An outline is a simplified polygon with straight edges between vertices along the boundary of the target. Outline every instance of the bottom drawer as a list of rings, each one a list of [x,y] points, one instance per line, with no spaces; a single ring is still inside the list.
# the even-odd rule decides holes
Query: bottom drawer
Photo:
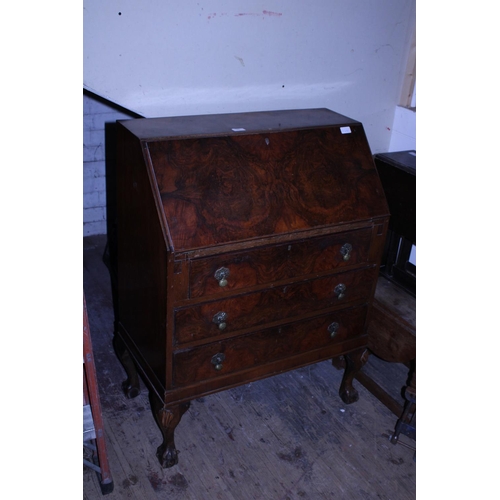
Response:
[[[252,368],[259,365],[267,364],[303,353],[327,347],[345,340],[362,335],[365,322],[367,306],[339,310],[329,314],[304,321],[292,323],[287,325],[221,341],[190,349],[180,350],[174,353],[173,370],[173,384],[178,387],[187,385]]]

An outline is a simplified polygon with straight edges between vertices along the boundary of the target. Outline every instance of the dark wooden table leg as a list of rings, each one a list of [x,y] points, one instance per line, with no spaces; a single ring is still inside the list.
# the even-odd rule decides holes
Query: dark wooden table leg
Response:
[[[115,351],[127,374],[127,379],[122,384],[122,388],[127,398],[131,399],[137,397],[140,392],[140,386],[138,373],[134,362],[122,339],[115,333],[113,340],[113,344]]]
[[[353,386],[353,380],[356,375],[368,360],[369,353],[367,348],[363,348],[344,355],[345,367],[344,375],[340,387],[339,392],[341,399],[347,404],[355,403],[359,398],[358,391]]]
[[[155,394],[150,394],[150,403],[156,421],[162,433],[163,438],[163,442],[157,449],[156,455],[162,467],[167,468],[174,466],[178,463],[178,451],[175,446],[174,437],[175,430],[185,412],[190,408],[190,401],[165,407]]]
[[[399,435],[402,433],[415,440],[416,440],[416,430],[413,421],[416,411],[416,374],[415,359],[412,363],[412,367],[409,378],[409,382],[405,389],[404,396],[405,394],[405,405],[402,413],[396,424],[394,433],[391,438],[391,442],[394,444],[398,443]]]

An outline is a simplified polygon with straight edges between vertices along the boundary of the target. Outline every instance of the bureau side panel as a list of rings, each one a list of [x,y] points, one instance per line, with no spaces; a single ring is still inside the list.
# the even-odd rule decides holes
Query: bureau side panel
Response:
[[[384,247],[387,236],[387,233],[389,221],[389,217],[380,218],[373,221],[372,234],[369,259],[376,267],[377,271],[379,271]],[[365,325],[365,333],[367,330],[370,322],[373,306],[372,304],[377,284],[377,280],[375,278],[371,283],[371,291],[369,299],[369,307]]]
[[[117,146],[117,255],[118,329],[136,359],[141,370],[154,386],[159,394],[163,393],[165,382],[167,264],[167,249],[148,173],[141,142],[119,124]]]

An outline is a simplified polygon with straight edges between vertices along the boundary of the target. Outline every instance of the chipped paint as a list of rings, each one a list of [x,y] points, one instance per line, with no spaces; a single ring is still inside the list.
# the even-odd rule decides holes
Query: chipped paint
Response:
[[[271,11],[263,10],[262,13],[239,13],[234,15],[237,16],[261,16],[263,15],[271,17],[277,17],[282,16],[282,13],[273,12]]]
[[[282,16],[282,13],[273,12],[265,10],[263,12],[264,15],[267,15],[271,17],[277,17]]]

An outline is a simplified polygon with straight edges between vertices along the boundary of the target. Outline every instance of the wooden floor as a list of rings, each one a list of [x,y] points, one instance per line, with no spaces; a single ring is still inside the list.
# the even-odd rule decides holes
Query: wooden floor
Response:
[[[150,410],[146,388],[136,399],[127,400],[120,389],[125,374],[112,349],[113,313],[109,274],[102,260],[106,241],[104,236],[84,238],[84,285],[102,407],[109,460],[115,490],[103,498],[97,475],[93,470],[83,467],[83,499],[220,499],[224,500],[347,499],[368,499],[403,500],[416,498],[416,469],[415,442],[403,436],[400,444],[392,445],[389,440],[397,418],[358,382],[360,401],[347,407],[337,394],[342,374],[327,361],[193,401],[176,430],[176,446],[180,452],[178,466],[162,470],[155,456],[156,447],[161,443],[160,434]],[[371,357],[364,371],[371,372],[397,397],[405,379],[405,367],[383,363]]]

